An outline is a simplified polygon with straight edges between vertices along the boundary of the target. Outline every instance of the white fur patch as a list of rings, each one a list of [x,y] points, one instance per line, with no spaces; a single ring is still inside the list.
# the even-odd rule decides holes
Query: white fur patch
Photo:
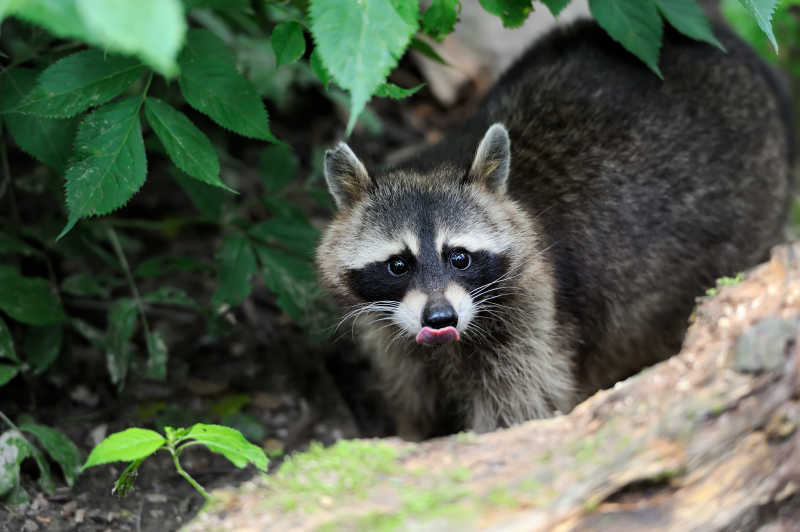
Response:
[[[437,250],[441,250],[445,247],[452,248],[460,247],[472,252],[485,250],[495,254],[501,254],[506,252],[511,248],[511,243],[508,237],[496,232],[489,232],[482,228],[475,228],[469,232],[457,233],[452,233],[448,231],[438,231],[435,242]]]
[[[466,290],[457,283],[449,283],[444,293],[445,297],[455,310],[458,317],[457,330],[462,333],[469,325],[475,314],[475,306],[472,299]]]
[[[422,327],[421,322],[422,313],[429,296],[418,290],[409,290],[398,306],[393,315],[393,321],[400,327],[407,331],[411,337],[415,337]]]
[[[360,241],[357,249],[353,256],[349,257],[346,261],[344,265],[347,269],[360,269],[369,264],[376,262],[382,262],[387,260],[394,255],[400,254],[407,248],[416,256],[418,256],[420,246],[418,238],[411,232],[407,230],[400,235],[400,239],[394,240],[387,240],[376,237],[367,237]]]
[[[403,233],[403,240],[405,244],[415,256],[419,256],[420,250],[420,244],[417,235],[408,230]]]

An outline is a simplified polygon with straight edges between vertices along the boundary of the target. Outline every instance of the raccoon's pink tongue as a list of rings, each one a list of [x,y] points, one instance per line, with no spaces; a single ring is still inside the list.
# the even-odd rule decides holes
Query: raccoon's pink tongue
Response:
[[[433,329],[429,327],[423,327],[417,335],[416,340],[418,344],[429,345],[437,345],[459,340],[459,335],[457,330],[451,326],[439,329]]]

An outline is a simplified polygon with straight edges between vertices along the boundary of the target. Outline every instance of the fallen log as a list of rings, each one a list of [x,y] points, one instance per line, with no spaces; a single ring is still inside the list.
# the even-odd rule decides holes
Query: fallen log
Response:
[[[461,434],[416,444],[392,440],[354,440],[292,456],[273,475],[260,477],[240,487],[214,491],[215,500],[185,530],[416,530],[638,530],[800,530],[800,351],[797,340],[800,320],[800,244],[776,248],[770,261],[749,272],[736,284],[719,287],[717,294],[700,301],[682,350],[678,355],[588,399],[568,415],[537,421],[486,435]]]

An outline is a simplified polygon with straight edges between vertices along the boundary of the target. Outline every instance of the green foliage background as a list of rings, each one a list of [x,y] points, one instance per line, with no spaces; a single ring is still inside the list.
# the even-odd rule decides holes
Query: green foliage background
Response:
[[[280,309],[298,324],[313,323],[320,301],[311,259],[318,232],[292,198],[309,197],[318,210],[332,207],[317,174],[304,181],[299,178],[299,159],[290,146],[273,134],[264,100],[279,109],[301,87],[316,86],[335,102],[346,100],[350,111],[345,130],[349,135],[371,97],[407,98],[420,88],[388,84],[387,76],[410,47],[437,59],[426,39],[440,40],[453,31],[461,6],[460,0],[432,0],[423,10],[417,0],[0,0],[2,71],[0,75],[0,166],[0,387],[21,374],[28,379],[42,374],[58,359],[67,337],[77,336],[105,353],[110,381],[121,389],[131,368],[149,378],[166,379],[169,344],[160,332],[152,329],[147,316],[158,306],[176,307],[205,315],[210,333],[224,333],[223,313],[249,298],[255,277],[261,276]],[[591,13],[610,35],[660,76],[658,58],[665,21],[689,36],[719,46],[696,0],[589,0]],[[165,158],[172,162],[171,177],[193,205],[197,215],[143,220],[113,215],[146,185],[154,159]],[[179,253],[154,253],[132,267],[126,255],[143,246],[128,229],[152,231],[168,237],[195,225],[221,236],[210,263]],[[227,148],[230,135],[262,142],[259,197],[238,197],[237,175],[224,175],[222,167],[242,165]],[[778,49],[770,23],[776,0],[740,0],[734,4],[737,24]],[[534,9],[546,8],[557,16],[570,0],[479,0],[509,28],[520,26]],[[174,273],[214,274],[217,286],[209,301],[199,301],[167,280]],[[20,219],[15,198],[15,189],[41,197],[43,207],[56,196],[62,211],[43,211],[36,221]],[[53,459],[62,464],[69,484],[76,473],[74,456],[57,453],[57,437],[30,422],[26,425]],[[100,302],[106,310],[106,329],[97,328],[64,303],[71,298]],[[18,463],[0,474],[0,496],[19,498]],[[21,448],[19,456],[42,457],[39,449],[13,428],[0,441]],[[11,167],[8,153],[14,145],[42,165]],[[270,215],[255,223],[243,213],[254,204]],[[79,268],[54,268],[61,263],[79,264]],[[158,288],[142,292],[156,278]]]

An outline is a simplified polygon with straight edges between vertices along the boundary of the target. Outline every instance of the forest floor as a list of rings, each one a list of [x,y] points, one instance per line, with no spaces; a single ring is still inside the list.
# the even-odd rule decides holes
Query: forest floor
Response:
[[[131,427],[187,427],[196,422],[221,423],[239,428],[251,441],[260,443],[273,458],[271,468],[279,463],[281,455],[306,448],[312,440],[330,444],[342,438],[392,435],[393,430],[366,364],[354,355],[348,331],[338,334],[339,342],[309,340],[309,331],[297,326],[276,306],[272,295],[259,280],[247,302],[226,313],[227,335],[208,335],[206,316],[181,309],[161,309],[149,318],[153,329],[169,332],[169,370],[166,382],[148,380],[131,371],[121,392],[109,382],[104,352],[74,334],[66,334],[61,356],[45,375],[35,379],[16,378],[0,389],[0,411],[14,420],[25,414],[68,435],[84,456],[107,435]],[[117,463],[85,470],[71,489],[59,477],[54,494],[44,493],[37,484],[38,471],[30,459],[23,464],[23,485],[32,502],[18,507],[0,505],[0,532],[70,531],[168,531],[177,529],[202,507],[204,499],[175,472],[169,453],[161,452],[143,462],[133,491],[122,499],[111,492],[126,463]],[[425,88],[411,100],[375,102],[350,141],[364,160],[379,163],[437,139],[448,126],[461,120],[476,100],[476,91],[469,87],[455,106],[445,109]],[[270,110],[272,132],[291,145],[301,162],[300,177],[319,166],[320,146],[329,145],[341,137],[345,117],[341,108],[316,92],[300,96],[304,105],[285,112]],[[121,219],[156,220],[192,210],[187,198],[166,175],[166,168],[153,165],[146,189],[116,215]],[[164,250],[211,259],[221,237],[216,229],[187,227],[174,236],[136,228],[124,230],[146,253],[130,253],[130,261]],[[182,455],[182,465],[206,490],[238,483],[256,473],[252,466],[239,471],[219,455],[195,446]],[[169,281],[199,301],[208,301],[216,288],[213,275],[208,272],[176,273]],[[228,149],[249,166],[231,165],[226,170],[239,184],[253,178],[261,145],[246,144]],[[70,315],[103,329],[106,309],[77,299],[66,302]],[[393,75],[393,82],[412,87],[422,82],[420,73],[408,60]],[[35,167],[23,152],[11,151],[11,168]],[[43,206],[20,196],[20,211],[34,213]],[[82,264],[56,264],[64,275]],[[321,228],[325,217],[311,218]]]

